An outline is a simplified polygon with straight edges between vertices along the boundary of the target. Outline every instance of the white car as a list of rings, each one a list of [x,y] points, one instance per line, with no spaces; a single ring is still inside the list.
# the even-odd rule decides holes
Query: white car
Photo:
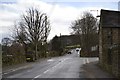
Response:
[[[77,52],[81,50],[81,48],[76,48],[76,50]]]
[[[76,48],[76,51],[78,55],[79,57],[80,55],[81,48]]]

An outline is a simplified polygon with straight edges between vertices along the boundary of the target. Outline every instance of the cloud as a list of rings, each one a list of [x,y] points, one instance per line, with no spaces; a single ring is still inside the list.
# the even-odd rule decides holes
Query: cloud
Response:
[[[98,0],[100,1],[96,0],[56,0],[56,2],[118,2],[120,0]],[[43,0],[41,1],[50,2],[55,2],[55,0]]]
[[[8,29],[8,30],[4,30],[7,31],[8,33],[8,31],[11,26],[12,28],[12,26],[17,19],[19,19],[19,16],[24,13],[26,9],[33,7],[37,8],[41,11],[47,13],[48,17],[49,16],[51,23],[52,30],[50,34],[50,37],[48,38],[52,38],[54,35],[58,35],[58,33],[67,34],[69,34],[68,30],[68,26],[71,21],[71,20],[75,19],[75,16],[72,15],[77,15],[78,13],[77,9],[76,9],[73,7],[61,7],[60,5],[47,3],[37,0],[20,0],[15,3],[17,4],[4,4],[1,6],[5,9],[1,9],[0,12],[0,18],[1,16],[0,20],[1,26],[0,26],[1,28],[5,27],[9,27],[4,29]],[[3,31],[0,31],[0,33],[3,33]]]
[[[49,36],[49,40],[50,39],[56,35],[59,35],[61,33],[63,35],[70,34],[69,29],[71,22],[78,18],[80,15],[81,17],[81,15],[83,11],[97,10],[101,11],[99,10],[103,7],[99,8],[101,7],[88,7],[86,6],[85,8],[70,6],[63,5],[57,4],[58,1],[56,1],[56,3],[55,3],[51,3],[47,2],[47,0],[46,1],[46,2],[39,0],[17,0],[16,3],[12,4],[4,4],[4,3],[1,5],[0,6],[0,34],[3,33],[7,33],[10,31],[8,30],[13,28],[12,24],[13,25],[15,21],[16,21],[20,18],[20,14],[21,16],[27,9],[32,7],[35,8],[39,9],[41,11],[46,13],[49,17],[51,24],[51,31]],[[95,17],[97,14],[96,12],[92,12],[94,15]],[[2,27],[4,30],[4,32],[3,32]]]

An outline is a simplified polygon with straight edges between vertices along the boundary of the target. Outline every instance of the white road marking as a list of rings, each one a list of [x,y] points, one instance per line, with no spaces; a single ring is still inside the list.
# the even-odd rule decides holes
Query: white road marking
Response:
[[[1,75],[7,74],[9,73],[4,73]]]
[[[83,59],[83,64],[85,64],[89,63],[89,59],[87,58],[88,59]]]
[[[88,57],[86,60],[87,60],[87,63],[89,63]]]
[[[86,64],[85,59],[83,59],[83,64]]]
[[[47,60],[48,62],[53,61],[55,60],[52,59]]]
[[[50,70],[46,70],[45,72],[44,70],[44,74],[48,72]]]
[[[45,74],[51,70],[52,69],[53,69],[59,65],[61,63],[59,63],[55,66],[54,66],[51,68],[43,72]],[[31,80],[34,80],[36,78],[40,77],[42,74],[41,74],[39,75],[38,75]]]
[[[69,58],[66,58],[64,59],[60,62],[51,68],[43,72],[45,74],[51,70],[55,68],[63,62]],[[41,74],[36,76],[31,80],[35,80],[34,79],[39,77],[43,74]]]
[[[63,62],[69,58],[65,58],[67,59],[60,60],[62,61],[60,62],[56,65],[51,68],[50,70],[55,68]]]
[[[37,78],[41,76],[41,74],[35,77],[34,78]],[[33,79],[33,80],[34,80],[35,79]]]
[[[34,80],[36,78],[40,77],[42,75],[37,75],[39,76],[33,77],[35,78],[31,80]]]
[[[57,66],[61,64],[61,62],[59,63],[50,69],[53,69],[57,67]]]
[[[99,59],[100,58],[96,58],[97,62]]]
[[[27,72],[31,72],[29,69]]]
[[[11,71],[15,71],[17,70],[13,70]]]

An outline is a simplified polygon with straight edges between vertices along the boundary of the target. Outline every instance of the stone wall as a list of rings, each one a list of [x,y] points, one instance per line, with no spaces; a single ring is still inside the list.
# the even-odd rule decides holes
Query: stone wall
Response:
[[[100,25],[99,40],[100,38],[99,43],[99,52],[100,62],[101,66],[107,70],[115,75],[115,76],[120,78],[120,13],[119,11],[103,10],[102,8],[100,18]]]
[[[113,39],[113,47],[112,52],[113,56],[112,65],[112,70],[114,75],[115,73],[115,76],[119,76],[118,73],[118,68],[119,70],[118,64],[119,66],[118,60],[119,62],[119,55],[118,57],[119,54],[118,49],[119,51],[118,47],[119,41],[119,37],[118,39],[119,35],[118,32],[119,34],[119,29],[118,28],[114,28],[113,31],[113,37],[112,35]]]
[[[100,47],[102,48],[101,51],[102,49],[100,56],[100,63],[102,66],[103,67],[108,71],[112,73],[117,77],[120,77],[120,59],[119,61],[120,57],[120,45],[119,47],[120,41],[120,29],[118,28],[102,28],[101,34],[102,36],[100,40],[101,42]]]
[[[119,43],[118,52],[118,76],[120,79],[120,30],[119,28],[118,35],[118,45]]]

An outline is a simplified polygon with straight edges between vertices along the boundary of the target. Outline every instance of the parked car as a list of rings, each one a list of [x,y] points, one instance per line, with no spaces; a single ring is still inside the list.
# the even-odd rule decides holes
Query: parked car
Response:
[[[72,50],[68,50],[67,54],[68,52],[68,54],[72,54]]]
[[[26,61],[35,61],[35,53],[32,51],[28,51],[26,54]]]
[[[70,51],[68,51],[68,54],[72,54],[72,52]]]

